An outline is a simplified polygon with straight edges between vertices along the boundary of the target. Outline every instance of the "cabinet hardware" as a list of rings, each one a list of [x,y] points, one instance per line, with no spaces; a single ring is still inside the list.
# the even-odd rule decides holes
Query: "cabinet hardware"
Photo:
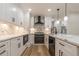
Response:
[[[21,43],[18,43],[18,48],[22,47],[21,46]]]
[[[1,47],[0,45],[0,48],[4,47],[6,45],[2,45]]]
[[[61,56],[63,56],[63,52],[61,52]]]
[[[19,40],[21,39],[16,39]]]
[[[0,55],[1,55],[7,51],[5,50],[1,52]]]
[[[59,44],[63,46],[65,45],[61,43],[60,43]]]
[[[12,18],[12,22],[15,22],[15,18],[13,16]]]
[[[60,49],[59,52],[59,56],[61,56],[61,53],[60,55],[61,51]]]

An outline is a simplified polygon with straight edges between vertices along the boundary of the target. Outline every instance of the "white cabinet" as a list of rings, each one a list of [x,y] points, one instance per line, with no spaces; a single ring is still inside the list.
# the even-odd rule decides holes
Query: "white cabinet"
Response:
[[[24,15],[24,22],[23,20],[25,28],[29,29],[30,23],[30,13],[28,12],[27,11]]]
[[[18,50],[18,46],[17,39],[19,38],[13,38],[15,39],[11,39],[11,56],[17,56]]]
[[[30,28],[34,28],[34,17],[31,17],[30,24],[31,22],[30,27]]]
[[[45,28],[51,28],[52,20],[52,18],[50,17],[45,17]]]
[[[78,52],[78,47],[66,42],[59,39],[56,39],[55,44],[56,42],[55,47],[55,55],[58,56],[78,56],[79,55]]]
[[[16,56],[21,55],[22,51],[23,53],[22,49],[23,45],[23,40],[22,42],[23,38],[21,37],[16,37],[18,38],[11,39],[11,56]]]
[[[3,21],[13,23],[17,25],[19,25],[23,26],[22,24],[23,22],[23,20],[24,16],[23,18],[24,14],[23,11],[15,5],[14,4],[10,4],[2,3],[4,4],[0,4],[0,20]],[[15,9],[15,10],[14,11],[14,9]]]
[[[29,42],[27,42],[31,45],[35,44],[34,43],[34,34],[30,34],[29,37]]]
[[[49,35],[45,35],[45,39],[44,39],[46,47],[49,49]]]
[[[10,56],[10,40],[7,41],[1,42],[0,43],[0,56]]]

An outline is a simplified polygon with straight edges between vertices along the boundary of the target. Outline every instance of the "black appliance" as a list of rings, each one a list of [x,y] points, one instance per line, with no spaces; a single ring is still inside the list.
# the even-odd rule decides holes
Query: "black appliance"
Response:
[[[37,20],[39,20],[34,24],[43,24],[45,23],[41,22],[41,18],[43,18],[41,16],[37,16]]]
[[[28,41],[28,35],[24,35],[23,38],[23,45],[25,45]]]
[[[55,56],[55,38],[50,36],[49,37],[49,52],[51,56]]]
[[[44,33],[40,32],[36,32],[38,33],[35,33],[35,37],[34,42],[36,44],[43,44],[44,42]]]

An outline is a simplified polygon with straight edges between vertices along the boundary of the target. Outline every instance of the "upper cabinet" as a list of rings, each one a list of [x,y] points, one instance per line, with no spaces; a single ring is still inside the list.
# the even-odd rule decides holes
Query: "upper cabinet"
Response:
[[[30,14],[28,11],[26,14],[18,7],[16,6],[18,5],[10,4],[2,3],[4,4],[0,4],[0,21],[10,22],[11,23],[21,26],[25,27],[29,25],[28,23],[30,22],[28,22],[30,17],[29,18]]]
[[[34,17],[31,17],[30,24],[31,22],[30,27],[33,28],[34,26]]]
[[[24,17],[23,24],[25,27],[26,28],[28,29],[30,25],[30,14],[31,13],[28,12],[24,13]]]
[[[45,17],[45,28],[51,28],[52,24],[52,18],[50,17]]]

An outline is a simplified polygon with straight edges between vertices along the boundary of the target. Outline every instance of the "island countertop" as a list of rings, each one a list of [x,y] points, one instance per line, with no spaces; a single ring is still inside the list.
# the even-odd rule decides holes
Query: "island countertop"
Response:
[[[74,45],[79,46],[79,36],[75,35],[62,34],[56,34],[54,35],[50,34],[50,36],[57,38],[64,41]]]

